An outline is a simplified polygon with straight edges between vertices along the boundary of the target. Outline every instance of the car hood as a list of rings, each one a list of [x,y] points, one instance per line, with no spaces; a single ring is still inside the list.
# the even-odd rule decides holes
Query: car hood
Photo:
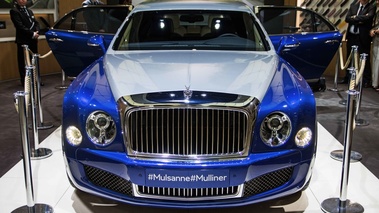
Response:
[[[155,51],[143,52],[137,51],[107,53],[104,58],[105,71],[115,99],[116,100],[123,96],[156,92],[186,90],[215,92],[252,96],[261,101],[266,92],[277,69],[278,59],[277,55],[270,52],[246,52],[224,51],[194,51]]]

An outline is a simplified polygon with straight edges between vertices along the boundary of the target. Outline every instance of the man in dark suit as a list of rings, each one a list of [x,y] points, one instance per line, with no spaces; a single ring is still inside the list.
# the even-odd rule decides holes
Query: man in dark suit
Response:
[[[364,71],[363,76],[363,86],[367,87],[371,86],[371,76],[370,53],[371,41],[370,32],[375,14],[376,10],[376,5],[368,2],[370,0],[358,0],[358,2],[351,4],[347,14],[345,20],[348,24],[346,36],[347,42],[347,54],[350,54],[352,45],[358,46],[358,52],[368,54]],[[344,83],[348,82],[350,74],[346,73]]]
[[[31,10],[26,8],[27,0],[15,0],[15,7],[10,10],[10,16],[13,23],[16,29],[16,36],[15,41],[17,45],[17,49],[18,65],[20,76],[21,84],[24,85],[25,71],[25,66],[24,51],[22,45],[28,45],[29,49],[34,53],[38,53],[38,40],[40,27],[38,22],[37,22],[33,13]]]

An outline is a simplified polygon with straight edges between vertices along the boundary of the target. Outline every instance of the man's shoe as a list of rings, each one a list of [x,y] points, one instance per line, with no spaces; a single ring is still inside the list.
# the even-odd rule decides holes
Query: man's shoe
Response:
[[[347,84],[348,82],[349,81],[345,79],[338,82],[340,84]]]

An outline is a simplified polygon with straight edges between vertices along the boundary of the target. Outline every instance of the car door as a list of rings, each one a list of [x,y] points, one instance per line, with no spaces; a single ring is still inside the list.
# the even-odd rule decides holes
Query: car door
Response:
[[[308,9],[297,7],[275,6],[256,6],[255,11],[257,16],[268,33],[276,49],[279,47],[280,40],[285,36],[292,36],[299,42],[299,46],[296,48],[289,49],[279,54],[299,71],[308,82],[320,81],[319,80],[330,63],[339,47],[342,39],[342,35],[336,27],[332,25],[329,21],[320,15],[313,11]]]
[[[94,35],[102,35],[104,38],[106,47],[108,47],[118,28],[126,17],[129,12],[129,6],[112,6],[102,5],[100,6],[90,6],[78,8],[67,14],[54,24],[54,26],[45,34],[48,44],[56,59],[67,76],[72,77],[76,77],[82,70],[104,54],[102,50],[99,48],[92,47],[87,45],[87,41]]]

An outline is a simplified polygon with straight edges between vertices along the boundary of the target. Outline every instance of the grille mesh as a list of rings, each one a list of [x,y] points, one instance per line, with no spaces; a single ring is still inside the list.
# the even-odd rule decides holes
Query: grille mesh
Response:
[[[157,196],[169,198],[200,198],[204,197],[213,198],[224,196],[237,196],[238,192],[238,186],[225,187],[221,188],[206,188],[190,189],[172,188],[154,187],[138,186],[138,193],[143,197],[152,197]],[[293,167],[290,167],[266,174],[251,180],[245,183],[243,196],[247,197],[271,190],[280,186],[288,182],[293,173]],[[131,182],[109,172],[89,166],[84,166],[85,172],[90,182],[101,187],[123,194],[129,196],[133,196],[133,191]]]
[[[100,169],[94,168],[96,167],[87,166],[85,165],[84,167],[86,175],[88,178],[88,180],[94,184],[107,189],[123,194],[130,196],[132,196],[133,195],[131,182],[124,179],[118,176]]]
[[[288,182],[293,172],[293,167],[282,169],[277,171],[266,174],[259,177],[251,180],[245,183],[244,193],[244,197],[252,196],[261,193],[278,187]]]
[[[135,110],[128,113],[126,118],[127,124],[127,132],[128,142],[133,153],[156,154],[165,154],[177,156],[187,156],[194,155],[198,156],[223,155],[230,155],[243,153],[248,136],[248,116],[242,111],[236,111],[224,109],[184,108],[158,108],[151,109]]]
[[[236,195],[238,192],[238,186],[227,187],[221,188],[200,188],[196,189],[170,188],[154,187],[138,186],[138,188],[139,194],[143,195],[158,196],[170,197],[183,198],[189,198],[210,197],[221,196],[232,195]]]

